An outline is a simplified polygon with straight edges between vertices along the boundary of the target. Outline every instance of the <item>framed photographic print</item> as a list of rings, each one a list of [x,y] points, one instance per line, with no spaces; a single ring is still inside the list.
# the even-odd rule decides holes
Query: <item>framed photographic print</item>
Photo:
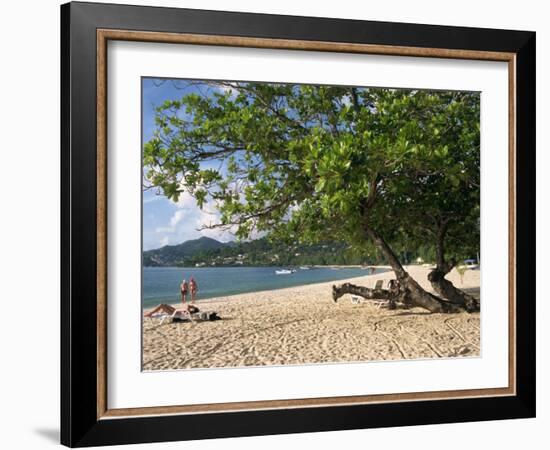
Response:
[[[530,32],[70,2],[61,7],[62,110],[62,346],[62,444],[85,446],[531,417],[535,416],[535,33]]]

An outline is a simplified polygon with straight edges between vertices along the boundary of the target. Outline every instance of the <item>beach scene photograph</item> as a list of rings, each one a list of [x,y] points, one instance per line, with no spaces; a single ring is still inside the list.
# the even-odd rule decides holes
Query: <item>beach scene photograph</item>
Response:
[[[480,92],[218,80],[176,79],[142,77],[142,318],[142,371],[278,366],[480,357]]]

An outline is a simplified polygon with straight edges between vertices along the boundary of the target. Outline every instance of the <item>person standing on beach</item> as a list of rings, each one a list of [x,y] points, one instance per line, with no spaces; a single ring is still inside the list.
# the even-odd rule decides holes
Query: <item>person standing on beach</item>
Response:
[[[184,278],[180,286],[180,291],[182,303],[185,304],[186,302],[188,287],[187,281]]]
[[[198,286],[195,279],[192,277],[191,276],[189,284],[191,295],[191,303],[194,304],[196,299],[196,294],[198,290]]]

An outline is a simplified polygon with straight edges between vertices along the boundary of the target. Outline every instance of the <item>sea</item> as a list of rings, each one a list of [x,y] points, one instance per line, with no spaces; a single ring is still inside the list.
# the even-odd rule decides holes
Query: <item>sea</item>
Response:
[[[205,300],[209,298],[298,286],[364,276],[373,273],[359,268],[347,267],[334,268],[326,267],[314,267],[307,270],[297,269],[293,274],[276,275],[277,270],[286,269],[281,267],[234,267],[212,268],[158,267],[144,267],[142,281],[142,308],[148,308],[161,303],[176,303],[180,301],[179,287],[182,279],[188,280],[193,276],[197,282],[198,288],[197,301]],[[376,273],[383,273],[387,269],[376,268]]]

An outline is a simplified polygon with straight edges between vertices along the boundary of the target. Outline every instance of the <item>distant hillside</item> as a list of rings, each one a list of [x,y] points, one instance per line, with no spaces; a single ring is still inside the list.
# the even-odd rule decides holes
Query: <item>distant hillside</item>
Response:
[[[172,266],[181,265],[186,261],[193,259],[194,256],[202,252],[214,251],[222,248],[228,245],[211,238],[205,237],[187,241],[177,245],[169,245],[161,248],[143,252],[143,266]]]
[[[222,243],[214,239],[203,237],[197,240],[187,241],[179,245],[167,246],[154,250],[144,251],[143,256],[144,266],[184,266],[188,267],[245,266],[289,266],[312,265],[342,265],[371,264],[379,262],[376,255],[366,259],[364,253],[354,249],[342,243],[322,243],[315,245],[305,245],[270,242],[265,238],[247,242],[240,242]]]

